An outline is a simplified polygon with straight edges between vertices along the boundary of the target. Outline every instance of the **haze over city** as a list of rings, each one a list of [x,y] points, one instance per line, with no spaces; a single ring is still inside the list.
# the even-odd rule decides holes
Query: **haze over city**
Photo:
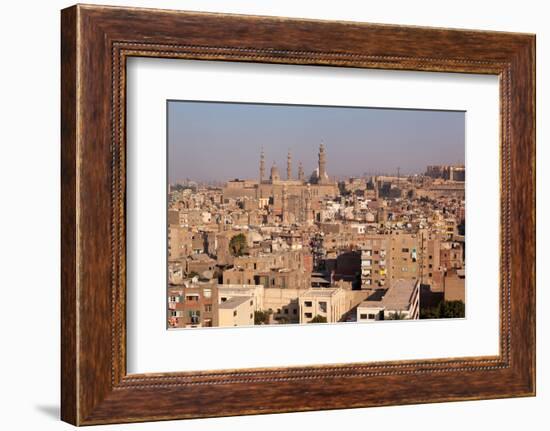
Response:
[[[263,146],[268,169],[274,162],[283,171],[289,149],[296,165],[301,162],[307,177],[316,167],[315,155],[321,142],[325,144],[330,160],[330,175],[336,177],[362,176],[366,173],[395,174],[398,167],[403,175],[423,172],[427,165],[450,164],[464,164],[465,146],[465,113],[461,111],[440,111],[288,105],[250,104],[205,102],[168,101],[168,147],[169,179],[171,183],[187,179],[198,181],[225,181],[231,178],[256,178],[259,155]]]

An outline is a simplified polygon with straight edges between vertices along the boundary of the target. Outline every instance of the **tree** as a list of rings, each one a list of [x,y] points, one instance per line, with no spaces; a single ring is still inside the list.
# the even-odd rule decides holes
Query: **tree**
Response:
[[[443,301],[440,305],[440,318],[465,318],[465,304],[459,300],[454,301]]]
[[[254,324],[256,325],[260,325],[269,324],[270,316],[273,313],[269,311],[263,311],[259,310],[254,312]]]
[[[406,318],[405,314],[400,311],[395,311],[397,312],[390,313],[387,320],[405,320]]]
[[[327,323],[327,318],[323,316],[319,315],[317,315],[313,317],[309,323]]]
[[[420,308],[420,319],[435,319],[439,318],[439,306],[435,307],[425,308]]]
[[[247,250],[247,245],[246,236],[242,233],[241,233],[231,238],[229,245],[229,250],[232,255],[236,257],[246,254]]]
[[[459,300],[454,301],[441,301],[437,306],[430,308],[425,309],[421,309],[420,318],[423,319],[453,318],[465,318],[465,304]]]
[[[280,316],[275,318],[279,324],[287,324],[289,323],[289,319],[288,318],[284,316]]]

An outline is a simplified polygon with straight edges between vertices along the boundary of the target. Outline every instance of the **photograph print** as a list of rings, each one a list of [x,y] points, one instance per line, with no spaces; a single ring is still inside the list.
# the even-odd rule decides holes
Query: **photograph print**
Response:
[[[465,214],[465,111],[455,111],[187,101],[167,101],[167,194],[167,328],[250,327],[268,325],[366,323],[405,320],[466,318]]]

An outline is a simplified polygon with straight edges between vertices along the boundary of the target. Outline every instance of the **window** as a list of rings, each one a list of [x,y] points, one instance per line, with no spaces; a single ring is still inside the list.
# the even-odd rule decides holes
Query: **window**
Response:
[[[253,313],[250,313],[250,319],[253,319]]]
[[[292,312],[293,310],[293,315],[297,315],[297,309],[293,309]]]
[[[253,306],[253,300],[250,300],[250,304],[249,302],[250,306]]]
[[[288,315],[289,313],[289,311],[286,307],[284,310],[284,314]]]
[[[305,307],[312,307],[312,302],[310,301],[305,301],[304,304]]]
[[[211,298],[212,293],[211,289],[204,289],[203,292],[204,297],[207,298]]]
[[[371,313],[368,314],[368,319],[370,320],[374,320],[375,318],[375,314]]]
[[[432,273],[430,273],[429,272],[428,277],[432,277]]]
[[[402,248],[402,252],[404,253],[408,253],[409,252],[409,248]]]
[[[327,302],[326,302],[322,301],[324,302],[319,302],[319,307],[322,312],[326,313],[327,311]]]
[[[233,314],[234,317],[237,316],[237,310],[235,310],[234,309]]]
[[[360,318],[361,320],[365,320],[368,319],[367,314],[360,314]]]
[[[205,304],[204,307],[204,311],[207,312],[211,312],[212,310],[212,305],[210,304]]]
[[[198,324],[200,321],[200,311],[198,310],[189,310],[189,317],[192,325],[193,324]]]
[[[227,298],[226,297],[222,297],[220,300],[222,301],[220,302],[226,302],[227,300]]]
[[[305,317],[308,318],[312,318],[312,313],[305,313]]]

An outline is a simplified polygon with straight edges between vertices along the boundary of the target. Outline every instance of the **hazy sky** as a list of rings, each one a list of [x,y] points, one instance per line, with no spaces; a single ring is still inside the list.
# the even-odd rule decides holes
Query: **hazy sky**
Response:
[[[302,161],[306,178],[316,168],[319,143],[324,142],[327,155],[327,171],[330,176],[357,176],[366,173],[396,173],[398,166],[402,174],[424,172],[426,166],[433,164],[463,164],[465,156],[465,112],[309,106],[169,101],[168,106],[168,164],[170,182],[187,179],[202,181],[223,181],[233,178],[257,178],[260,152],[262,145],[265,153],[267,178],[272,164],[276,162],[282,178],[286,178],[286,155],[290,148],[293,158],[293,177],[297,176],[298,161]]]

